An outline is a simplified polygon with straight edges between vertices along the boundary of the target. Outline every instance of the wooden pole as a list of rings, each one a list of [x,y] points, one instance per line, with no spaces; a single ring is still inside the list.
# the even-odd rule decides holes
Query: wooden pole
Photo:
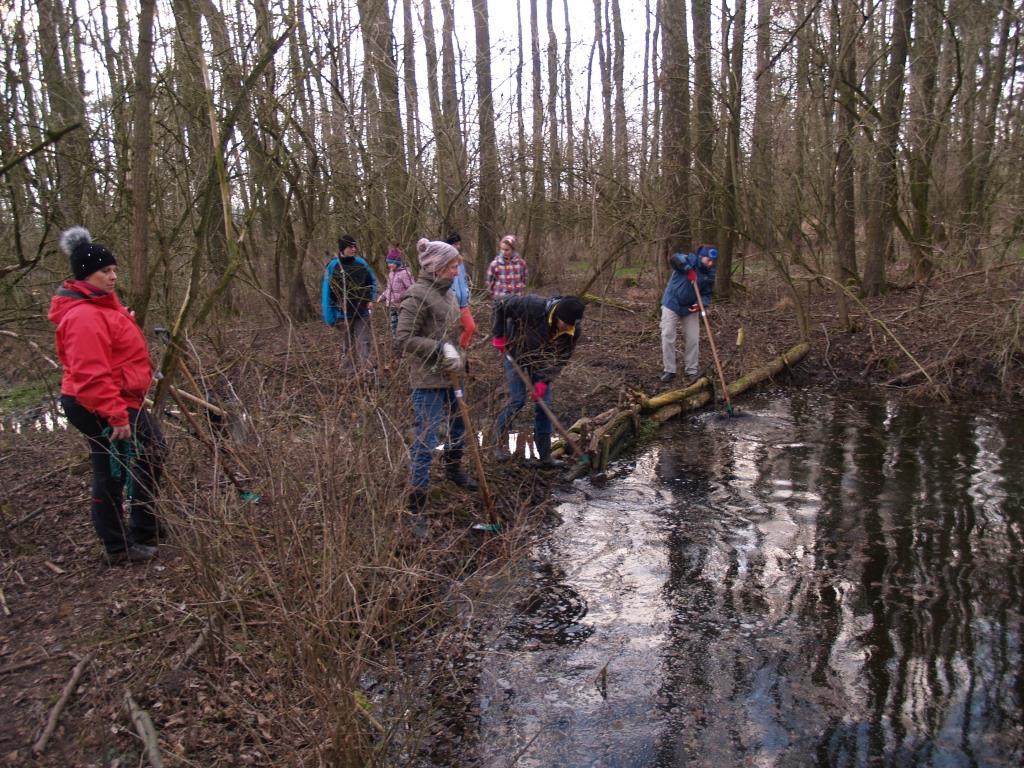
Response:
[[[463,421],[478,478],[480,489],[484,502],[489,521],[493,525],[498,525],[493,502],[485,476],[480,450],[472,424],[468,405],[465,400],[459,374],[452,371],[449,376]]]
[[[726,410],[729,415],[733,415],[733,409],[731,403],[729,391],[722,367],[718,356],[717,349],[704,305],[701,296],[698,284],[696,280],[691,280],[695,293],[700,313],[704,323],[717,372],[721,383],[723,395],[726,403]]]

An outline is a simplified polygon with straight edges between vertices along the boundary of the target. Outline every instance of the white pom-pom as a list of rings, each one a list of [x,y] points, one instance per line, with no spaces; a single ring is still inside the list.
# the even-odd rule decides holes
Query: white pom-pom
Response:
[[[68,229],[61,233],[59,240],[59,247],[66,255],[70,257],[75,248],[82,243],[87,244],[93,241],[88,230],[81,226],[76,226]]]

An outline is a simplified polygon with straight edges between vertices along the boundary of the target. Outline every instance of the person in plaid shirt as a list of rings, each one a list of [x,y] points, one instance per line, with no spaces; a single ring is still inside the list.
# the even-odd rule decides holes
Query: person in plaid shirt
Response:
[[[488,267],[486,278],[486,285],[490,297],[495,300],[508,296],[522,296],[526,294],[527,274],[527,265],[516,249],[517,240],[515,236],[510,234],[503,237],[500,242],[500,251]]]

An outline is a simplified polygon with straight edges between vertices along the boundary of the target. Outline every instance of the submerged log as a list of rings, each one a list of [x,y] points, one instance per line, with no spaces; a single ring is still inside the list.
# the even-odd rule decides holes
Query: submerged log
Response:
[[[631,392],[625,398],[626,404],[596,416],[580,419],[568,430],[581,436],[580,444],[589,457],[589,461],[577,463],[567,474],[573,478],[592,472],[602,472],[607,468],[608,462],[631,446],[637,435],[642,434],[644,420],[655,428],[685,413],[699,409],[712,400],[714,389],[712,383],[706,376],[686,387],[668,391],[651,398],[641,392]],[[747,373],[728,385],[729,395],[733,397],[782,372],[805,357],[810,348],[808,342],[801,342],[763,366]],[[553,447],[556,452],[565,453],[565,446],[556,442]]]

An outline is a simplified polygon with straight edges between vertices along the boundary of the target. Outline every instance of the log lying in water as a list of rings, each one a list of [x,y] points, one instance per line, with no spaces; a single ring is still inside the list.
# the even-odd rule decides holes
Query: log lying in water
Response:
[[[608,462],[628,448],[642,432],[644,422],[655,429],[663,423],[684,413],[700,409],[712,399],[712,382],[705,376],[685,388],[667,391],[652,398],[637,390],[625,394],[624,404],[596,416],[580,419],[568,430],[581,436],[580,444],[590,457],[590,461],[577,463],[570,472],[571,477],[578,477],[590,471],[600,472],[606,469]],[[801,342],[765,365],[746,374],[728,385],[729,395],[733,397],[774,376],[800,361],[810,349],[808,342]],[[556,442],[556,451],[562,447]]]

